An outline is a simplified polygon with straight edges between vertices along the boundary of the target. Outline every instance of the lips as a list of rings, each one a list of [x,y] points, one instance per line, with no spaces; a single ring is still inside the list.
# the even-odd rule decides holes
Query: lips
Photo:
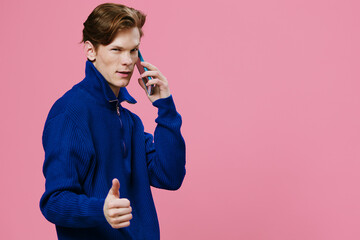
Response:
[[[116,73],[122,77],[128,77],[131,72],[132,71],[116,71]]]

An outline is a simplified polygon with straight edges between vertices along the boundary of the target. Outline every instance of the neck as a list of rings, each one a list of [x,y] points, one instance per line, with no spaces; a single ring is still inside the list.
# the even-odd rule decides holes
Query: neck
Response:
[[[116,97],[117,99],[119,94],[120,88],[118,87],[116,87],[109,84],[110,87],[114,93]]]

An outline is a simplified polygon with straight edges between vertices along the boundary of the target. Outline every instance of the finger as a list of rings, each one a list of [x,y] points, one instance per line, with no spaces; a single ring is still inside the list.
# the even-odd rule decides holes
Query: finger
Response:
[[[112,186],[110,190],[109,189],[109,194],[115,196],[116,198],[120,198],[120,194],[119,191],[120,187],[120,183],[119,183],[118,179],[114,178],[112,181]]]
[[[123,215],[130,214],[132,212],[132,208],[130,207],[126,207],[128,208],[113,208],[108,210],[108,216],[112,218],[115,218]]]
[[[143,88],[146,94],[148,95],[148,90],[147,90],[143,80],[140,78],[138,80],[139,85]]]
[[[166,87],[168,86],[167,82],[162,81],[159,79],[155,78],[150,80],[146,83],[146,86],[155,85],[161,87]]]
[[[126,208],[130,207],[130,202],[129,200],[125,198],[120,198],[122,199],[115,199],[111,201],[108,205],[109,210],[110,209],[117,208]]]
[[[157,78],[161,78],[164,76],[158,71],[146,71],[140,75],[142,76],[140,77],[150,77]]]
[[[156,67],[153,65],[147,62],[141,62],[141,65],[149,69],[150,70],[156,70],[154,71],[158,70],[157,67]]]
[[[126,221],[128,222],[124,222],[119,224],[111,225],[113,228],[117,229],[127,227],[130,225],[130,221]]]
[[[133,217],[131,213],[129,214],[128,214],[116,217],[116,218],[111,219],[111,223],[114,224],[121,224],[119,223],[130,221]]]

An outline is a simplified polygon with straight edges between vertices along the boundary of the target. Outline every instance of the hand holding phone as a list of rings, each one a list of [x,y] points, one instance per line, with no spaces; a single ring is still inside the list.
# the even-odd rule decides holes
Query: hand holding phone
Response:
[[[145,67],[141,65],[141,62],[144,62],[144,60],[140,52],[140,50],[138,50],[138,59],[136,63],[136,65],[138,69],[140,74],[142,74],[146,71],[148,71],[149,70]],[[142,80],[144,84],[145,88],[146,87],[146,91],[149,96],[153,94],[154,87],[155,87],[154,85],[146,86],[146,84],[148,81],[152,79],[153,78],[149,76],[147,77],[143,77]]]

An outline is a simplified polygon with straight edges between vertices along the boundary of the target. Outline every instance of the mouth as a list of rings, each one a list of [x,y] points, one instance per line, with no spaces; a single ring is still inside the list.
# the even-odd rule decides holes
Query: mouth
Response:
[[[128,77],[131,73],[131,71],[116,71],[116,74],[120,75],[120,77]]]

